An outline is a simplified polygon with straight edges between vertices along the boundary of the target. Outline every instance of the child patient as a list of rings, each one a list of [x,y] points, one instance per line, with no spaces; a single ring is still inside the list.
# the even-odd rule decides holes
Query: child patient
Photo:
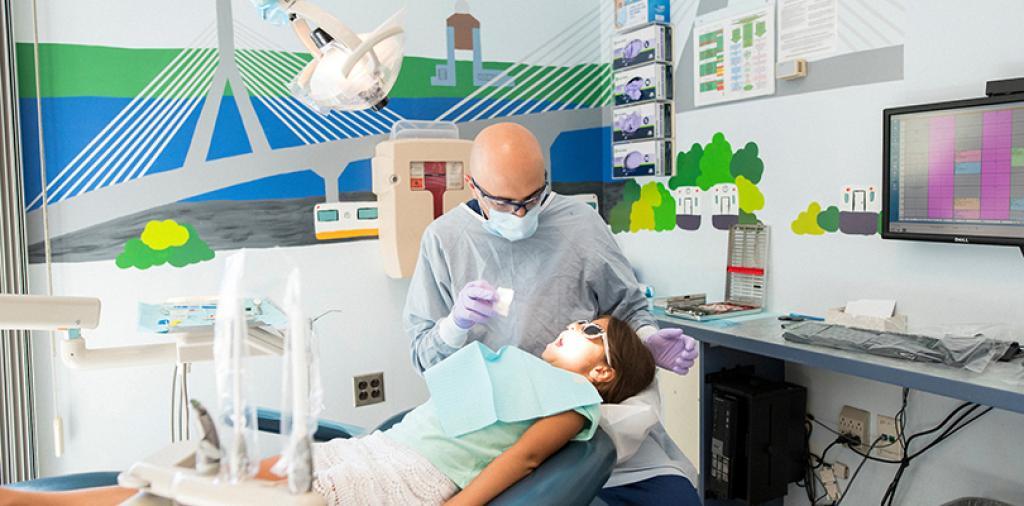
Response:
[[[644,390],[653,380],[656,365],[643,343],[626,323],[604,315],[590,322],[582,320],[569,325],[542,353],[542,361],[510,346],[495,352],[478,343],[471,343],[424,373],[432,398],[413,410],[391,429],[352,439],[338,439],[314,445],[314,490],[324,496],[328,504],[484,504],[530,473],[571,440],[589,440],[597,428],[600,403],[618,403]],[[59,493],[31,493],[0,489],[0,504],[90,504],[117,503],[135,492],[118,486]],[[269,471],[277,457],[263,461],[258,477],[262,479],[282,479]]]

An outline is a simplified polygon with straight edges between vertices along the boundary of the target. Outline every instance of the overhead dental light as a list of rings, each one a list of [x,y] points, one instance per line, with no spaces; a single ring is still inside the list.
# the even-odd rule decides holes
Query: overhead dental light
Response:
[[[320,113],[327,114],[332,110],[345,111],[368,109],[381,110],[388,104],[387,95],[396,82],[402,62],[404,45],[404,30],[402,24],[405,9],[399,11],[372,32],[365,34],[357,34],[335,17],[306,0],[252,0],[263,20],[280,25],[290,23],[303,44],[311,54],[312,60],[294,79],[290,85],[291,93]]]

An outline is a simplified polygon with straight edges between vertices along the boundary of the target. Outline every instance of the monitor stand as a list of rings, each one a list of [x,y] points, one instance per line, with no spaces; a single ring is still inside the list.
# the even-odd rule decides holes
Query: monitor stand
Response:
[[[991,97],[1005,95],[1011,95],[1024,93],[1024,78],[1015,78],[1013,79],[1009,79],[994,81],[990,81],[986,83],[986,96]]]

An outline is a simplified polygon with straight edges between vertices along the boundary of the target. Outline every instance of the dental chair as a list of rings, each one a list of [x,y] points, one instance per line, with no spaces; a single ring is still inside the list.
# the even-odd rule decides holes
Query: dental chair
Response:
[[[569,443],[546,461],[531,474],[518,482],[489,503],[497,506],[547,504],[570,505],[589,505],[610,475],[616,460],[615,448],[610,438],[602,430],[598,430],[590,441]],[[85,488],[117,485],[117,472],[94,472],[44,478],[8,485],[6,487],[38,491],[64,491]],[[315,441],[326,441],[338,438],[349,438],[370,432],[354,426],[325,420],[320,420],[314,436]],[[281,415],[277,410],[259,409],[258,414],[258,427],[261,432],[280,433]],[[404,411],[384,421],[374,430],[386,430],[401,421],[409,411]]]

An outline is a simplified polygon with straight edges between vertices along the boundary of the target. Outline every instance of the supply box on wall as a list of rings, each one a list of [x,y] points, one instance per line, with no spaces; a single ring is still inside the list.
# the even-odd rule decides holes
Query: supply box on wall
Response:
[[[672,110],[671,104],[664,102],[651,102],[643,104],[616,108],[613,112],[613,142],[620,142],[658,138],[671,139]]]
[[[622,31],[650,23],[670,23],[670,4],[669,0],[615,0],[615,17],[614,21],[616,30]]]
[[[651,25],[626,33],[618,34],[613,41],[613,69],[617,70],[653,62],[671,62],[671,30],[669,26],[656,24]]]
[[[613,40],[613,114],[612,179],[658,176],[669,176],[673,175],[672,128],[673,112],[672,39],[670,21],[668,1],[642,0],[615,0],[616,12],[615,26],[618,31]]]
[[[673,98],[672,91],[672,70],[670,66],[664,63],[655,63],[647,65],[620,70],[615,73],[614,80],[614,106],[629,105],[656,100],[669,100]]]
[[[652,140],[639,142],[621,143],[613,145],[613,172],[612,177],[616,179],[651,176],[671,176],[672,145],[670,140]]]

